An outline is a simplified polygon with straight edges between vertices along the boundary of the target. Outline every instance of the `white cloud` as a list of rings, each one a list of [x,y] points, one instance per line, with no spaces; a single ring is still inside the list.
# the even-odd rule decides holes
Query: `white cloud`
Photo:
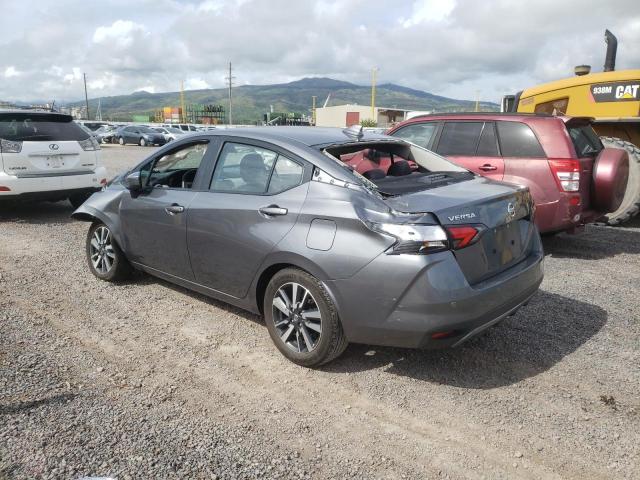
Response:
[[[66,82],[70,83],[79,80],[83,77],[81,70],[77,67],[73,67],[72,72],[64,75],[63,80]]]
[[[5,69],[4,76],[5,78],[9,78],[16,77],[20,75],[20,72],[13,66],[9,66]]]
[[[185,81],[184,84],[185,89],[190,90],[206,89],[211,87],[211,85],[203,79],[201,78],[193,78]]]
[[[457,1],[453,0],[417,0],[413,6],[413,12],[410,18],[402,21],[402,25],[406,28],[422,24],[428,22],[440,22],[446,19],[451,13],[455,7]]]
[[[115,43],[118,47],[123,48],[131,47],[134,42],[136,35],[145,34],[145,27],[130,20],[117,20],[109,26],[101,26],[96,29],[93,35],[93,42],[98,44],[111,43]]]

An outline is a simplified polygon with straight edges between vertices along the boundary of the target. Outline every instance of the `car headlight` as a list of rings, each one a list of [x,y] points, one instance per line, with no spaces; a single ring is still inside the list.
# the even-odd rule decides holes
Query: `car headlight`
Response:
[[[369,225],[372,230],[397,238],[397,242],[386,252],[389,254],[417,254],[419,255],[433,253],[449,249],[449,244],[447,234],[443,228],[437,225],[401,224],[379,223],[370,223]]]

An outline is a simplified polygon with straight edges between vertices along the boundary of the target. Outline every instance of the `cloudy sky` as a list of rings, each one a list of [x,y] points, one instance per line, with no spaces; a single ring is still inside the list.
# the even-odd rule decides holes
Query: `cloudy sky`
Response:
[[[334,0],[36,0],[0,0],[0,100],[55,99],[60,102],[83,98],[82,73],[87,73],[90,98],[141,91],[177,91],[182,79],[187,90],[223,86],[227,62],[233,61],[236,84],[264,84],[284,82],[307,76],[326,76],[368,85],[373,65],[379,67],[379,82],[391,82],[455,98],[475,98],[477,91],[483,100],[499,101],[500,96],[533,84],[570,75],[575,64],[586,63],[601,71],[604,60],[603,30],[610,28],[619,39],[617,68],[640,68],[640,3],[636,0]]]

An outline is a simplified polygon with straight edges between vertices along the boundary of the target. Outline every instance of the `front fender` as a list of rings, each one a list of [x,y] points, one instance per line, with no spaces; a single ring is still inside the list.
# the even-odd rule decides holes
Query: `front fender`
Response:
[[[119,209],[121,197],[126,190],[105,190],[94,194],[70,215],[74,219],[87,222],[94,222],[99,221],[105,224],[112,233],[118,245],[122,248],[123,244],[121,226],[119,216]]]

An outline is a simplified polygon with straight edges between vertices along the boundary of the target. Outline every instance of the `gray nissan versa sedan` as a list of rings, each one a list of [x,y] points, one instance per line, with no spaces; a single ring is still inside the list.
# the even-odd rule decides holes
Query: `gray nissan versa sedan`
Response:
[[[92,222],[85,245],[89,268],[100,280],[123,280],[134,268],[265,316],[268,332],[279,350],[291,361],[308,367],[328,362],[342,353],[348,342],[407,347],[456,346],[513,313],[537,291],[543,276],[543,254],[539,235],[533,222],[534,209],[528,189],[482,178],[425,149],[399,139],[381,135],[365,135],[357,128],[345,130],[307,127],[268,127],[211,131],[172,142],[129,171],[117,177],[74,212],[73,217]],[[347,163],[358,155],[371,166],[355,170]],[[391,163],[385,170],[377,167]]]

